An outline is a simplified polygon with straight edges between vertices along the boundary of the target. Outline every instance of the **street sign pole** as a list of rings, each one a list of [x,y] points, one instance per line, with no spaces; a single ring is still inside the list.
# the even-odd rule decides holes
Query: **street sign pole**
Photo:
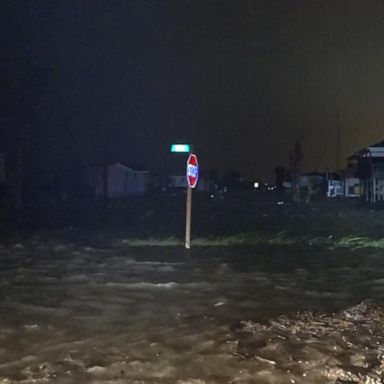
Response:
[[[185,247],[186,249],[190,249],[191,245],[191,220],[192,198],[192,189],[196,187],[199,175],[199,166],[196,154],[190,154],[187,161],[187,170],[186,174],[187,182],[187,191],[186,214],[186,224]]]
[[[187,188],[186,214],[186,228],[185,243],[185,247],[186,249],[190,249],[191,241],[191,219],[192,199],[192,189],[189,185]]]

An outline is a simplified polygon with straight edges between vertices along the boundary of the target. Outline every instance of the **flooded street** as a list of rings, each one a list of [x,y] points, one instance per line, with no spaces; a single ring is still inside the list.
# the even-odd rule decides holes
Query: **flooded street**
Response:
[[[369,298],[380,304],[384,290],[384,261],[378,251],[334,251],[322,249],[269,247],[251,248],[195,248],[188,252],[181,248],[173,247],[129,248],[122,242],[104,249],[36,241],[0,249],[0,383],[179,383],[257,383],[308,382],[306,373],[277,368],[274,362],[260,366],[260,361],[242,356],[239,347],[239,330],[244,322],[265,323],[282,315],[293,316],[299,311],[308,310],[327,313],[342,311]],[[316,370],[310,382],[328,383]],[[287,351],[278,353],[281,359],[292,360],[292,356]]]

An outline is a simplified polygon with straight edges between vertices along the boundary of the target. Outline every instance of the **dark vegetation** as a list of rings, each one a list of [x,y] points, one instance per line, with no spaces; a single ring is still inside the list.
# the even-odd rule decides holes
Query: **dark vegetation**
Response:
[[[310,241],[318,238],[335,241],[354,241],[363,238],[380,241],[384,233],[384,211],[380,205],[369,206],[358,200],[339,199],[325,199],[308,203],[292,203],[287,196],[276,193],[267,193],[247,191],[240,191],[213,196],[205,193],[194,192],[192,217],[193,231],[193,238],[216,239],[224,240],[235,236],[245,242],[258,241],[257,237],[266,236],[270,239],[290,239]],[[4,207],[1,215],[2,237],[9,238],[20,234],[29,235],[37,232],[51,234],[65,234],[73,239],[97,233],[116,238],[155,239],[163,240],[173,238],[182,240],[184,235],[185,205],[185,191],[154,192],[150,195],[111,201],[107,203],[86,200],[64,205],[30,206],[17,215]]]

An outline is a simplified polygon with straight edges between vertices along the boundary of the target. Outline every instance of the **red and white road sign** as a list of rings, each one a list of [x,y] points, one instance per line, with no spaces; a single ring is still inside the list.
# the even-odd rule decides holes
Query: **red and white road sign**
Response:
[[[199,167],[197,157],[195,154],[190,154],[187,161],[187,170],[186,174],[188,183],[189,188],[195,188],[197,184],[199,172]]]

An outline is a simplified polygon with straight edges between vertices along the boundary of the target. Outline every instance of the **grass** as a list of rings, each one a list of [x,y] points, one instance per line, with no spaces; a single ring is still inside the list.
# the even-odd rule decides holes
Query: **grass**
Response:
[[[353,250],[364,248],[373,248],[384,249],[384,238],[380,239],[372,239],[368,237],[351,236],[347,236],[335,239],[332,237],[327,237],[291,236],[285,232],[281,232],[275,235],[260,233],[241,233],[234,235],[215,237],[199,237],[192,240],[192,247],[213,247],[244,246],[268,245],[277,246],[295,246],[299,245],[306,246],[312,246],[334,248],[345,248]],[[178,247],[184,246],[183,240],[177,238],[171,237],[169,238],[132,238],[123,240],[123,243],[132,247]]]
[[[343,238],[342,238],[335,242],[335,246],[349,248],[376,248],[383,249],[384,247],[384,238],[378,239],[373,239],[366,237],[360,237],[348,236]]]
[[[365,248],[384,248],[384,210],[377,206],[368,206],[357,200],[326,200],[297,204],[290,203],[288,197],[250,193],[235,193],[212,199],[209,195],[195,193],[192,217],[192,246],[217,246],[266,245],[290,246],[299,245],[354,249]],[[185,195],[159,194],[114,201],[106,207],[97,203],[52,207],[44,209],[38,208],[27,213],[25,228],[32,232],[38,233],[47,232],[47,239],[51,236],[60,236],[74,242],[81,240],[85,242],[96,236],[103,242],[125,239],[124,244],[137,247],[152,246],[184,246],[185,210]],[[276,204],[280,200],[285,200],[284,204]]]

